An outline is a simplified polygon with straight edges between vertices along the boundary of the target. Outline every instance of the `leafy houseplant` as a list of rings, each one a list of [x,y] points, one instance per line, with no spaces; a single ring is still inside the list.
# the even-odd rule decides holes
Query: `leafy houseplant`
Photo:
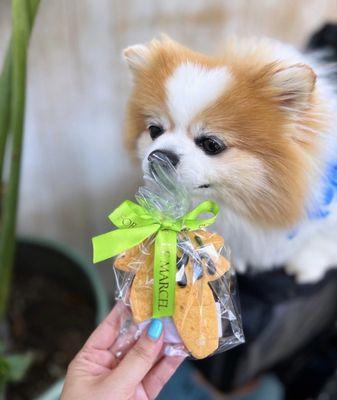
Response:
[[[7,305],[11,280],[15,245],[15,232],[20,174],[21,154],[24,126],[27,55],[29,39],[40,0],[12,0],[12,34],[11,39],[0,78],[0,187],[0,281],[0,325],[4,328]],[[1,343],[0,352],[0,393],[4,388],[7,380],[20,379],[31,360],[31,354],[5,356],[5,343]],[[9,175],[5,176],[4,164],[8,156],[9,160]]]

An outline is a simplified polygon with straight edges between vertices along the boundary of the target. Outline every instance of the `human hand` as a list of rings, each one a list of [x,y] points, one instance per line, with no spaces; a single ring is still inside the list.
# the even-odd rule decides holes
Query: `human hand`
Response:
[[[118,303],[106,318],[91,335],[83,347],[69,365],[62,394],[60,400],[84,400],[88,399],[103,400],[146,400],[155,398],[183,360],[183,357],[177,357],[159,356],[163,343],[163,329],[161,320],[154,319],[148,328],[132,346],[121,360],[117,358],[111,349],[117,338],[119,331],[119,320],[125,308],[122,303]]]

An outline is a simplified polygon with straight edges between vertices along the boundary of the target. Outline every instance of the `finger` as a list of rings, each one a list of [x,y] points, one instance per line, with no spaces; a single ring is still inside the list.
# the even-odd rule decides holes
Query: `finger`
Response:
[[[142,384],[139,384],[136,389],[136,390],[134,394],[134,399],[137,400],[149,400],[146,392]]]
[[[123,302],[118,302],[112,310],[108,315],[99,325],[90,336],[84,346],[101,350],[106,350],[111,347],[117,337],[119,333],[119,329],[121,324],[122,317],[126,316],[128,312],[127,308]]]
[[[120,335],[118,337],[113,344],[109,349],[109,351],[114,357],[114,361],[111,365],[111,368],[115,368],[129,351],[134,345],[140,336],[140,332],[136,325],[134,326],[130,326],[128,331],[126,334]]]
[[[163,337],[162,333],[163,327],[162,321],[158,319],[153,319],[147,331],[143,333],[138,340],[113,371],[111,375],[112,382],[120,382],[122,387],[129,388],[135,388],[148,372],[154,364],[162,346],[163,341]]]
[[[124,334],[118,336],[114,343],[108,350],[114,355],[114,360],[110,367],[111,369],[115,368],[129,351],[136,342],[145,328],[140,329],[139,326],[132,322],[128,328],[127,332],[123,333]],[[164,356],[162,347],[161,351],[157,357],[156,362]]]
[[[186,357],[181,357],[165,356],[152,368],[143,380],[143,386],[146,392],[149,399],[155,399],[158,395],[163,387],[174,373]]]
[[[93,366],[102,367],[108,370],[112,369],[116,364],[116,359],[114,355],[110,351],[106,350],[99,350],[92,348],[88,347],[84,347],[77,355],[74,361],[76,360],[76,364],[82,366],[86,365],[90,371],[93,369]],[[99,371],[102,369],[98,368],[96,369]]]

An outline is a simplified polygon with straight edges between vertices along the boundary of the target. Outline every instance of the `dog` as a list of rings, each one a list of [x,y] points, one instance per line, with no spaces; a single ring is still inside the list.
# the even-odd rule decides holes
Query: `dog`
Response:
[[[221,210],[216,227],[231,249],[233,264],[239,273],[265,271],[285,266],[287,273],[294,275],[298,283],[314,283],[322,279],[327,271],[337,265],[337,152],[336,95],[330,74],[331,70],[317,53],[303,53],[288,45],[268,38],[230,39],[224,44],[222,52],[216,55],[206,55],[192,50],[165,36],[148,43],[129,47],[122,53],[132,73],[133,86],[127,107],[125,130],[125,140],[129,149],[140,158],[144,172],[148,171],[151,157],[158,154],[167,157],[176,168],[192,197],[196,199],[213,199],[220,204]]]

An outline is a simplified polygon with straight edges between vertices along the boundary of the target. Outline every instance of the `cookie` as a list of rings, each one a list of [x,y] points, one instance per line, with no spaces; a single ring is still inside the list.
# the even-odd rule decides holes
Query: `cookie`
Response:
[[[172,318],[181,338],[191,355],[198,359],[204,358],[213,353],[219,347],[218,324],[218,317],[216,303],[210,282],[220,278],[230,267],[229,261],[219,254],[225,242],[221,236],[202,230],[183,233],[179,235],[179,241],[187,243],[190,247],[183,251],[178,248],[177,253],[177,266],[175,298],[175,311]],[[135,273],[130,292],[130,302],[134,320],[139,323],[152,318],[153,284],[153,269],[154,247],[152,243],[149,247],[144,245],[134,247],[118,257],[115,263],[116,268],[125,271]]]

